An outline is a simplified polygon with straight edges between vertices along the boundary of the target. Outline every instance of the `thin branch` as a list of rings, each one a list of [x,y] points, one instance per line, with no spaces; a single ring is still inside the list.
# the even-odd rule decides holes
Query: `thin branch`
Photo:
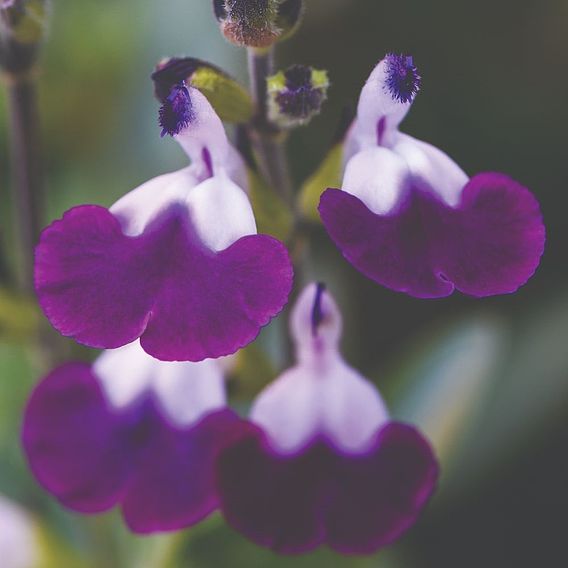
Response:
[[[40,142],[36,87],[34,79],[29,75],[12,76],[7,85],[10,122],[12,186],[13,217],[20,245],[21,264],[18,276],[19,287],[22,291],[30,293],[33,291],[33,269],[34,249],[41,226],[40,216],[43,206],[43,188],[44,184]]]
[[[273,73],[274,65],[274,52],[273,48],[261,51],[253,48],[248,48],[248,65],[250,81],[251,94],[257,106],[257,114],[252,124],[251,133],[251,138],[259,160],[260,169],[268,182],[293,210],[295,209],[294,194],[284,144],[286,136],[274,125],[268,120],[267,95],[267,78]]]

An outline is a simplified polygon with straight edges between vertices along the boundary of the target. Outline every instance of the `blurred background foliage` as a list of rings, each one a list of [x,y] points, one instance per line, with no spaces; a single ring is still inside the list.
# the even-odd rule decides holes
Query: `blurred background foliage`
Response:
[[[315,170],[329,149],[345,104],[354,105],[366,76],[386,51],[412,52],[424,78],[423,89],[402,129],[443,148],[469,172],[503,170],[534,190],[542,205],[548,230],[548,247],[538,274],[518,294],[475,301],[458,295],[439,301],[416,300],[376,286],[345,263],[320,229],[314,227],[310,249],[312,261],[305,277],[327,280],[342,304],[346,321],[344,345],[348,359],[378,383],[397,418],[418,422],[432,439],[444,467],[438,494],[416,527],[391,549],[371,558],[342,558],[324,550],[301,558],[282,558],[255,547],[227,528],[217,516],[191,531],[142,539],[128,534],[116,513],[88,519],[64,511],[38,488],[28,472],[18,444],[23,405],[40,372],[36,354],[25,343],[38,318],[35,308],[0,291],[0,493],[19,503],[29,513],[41,552],[38,567],[167,567],[171,568],[270,567],[452,568],[563,565],[568,498],[568,280],[566,210],[568,206],[566,142],[568,86],[568,4],[563,0],[401,0],[389,3],[372,0],[307,0],[306,20],[297,35],[278,49],[282,67],[297,61],[329,70],[332,83],[329,104],[311,126],[292,135],[290,153],[297,185]],[[149,73],[163,55],[190,55],[209,60],[245,80],[244,54],[224,41],[218,32],[209,0],[169,0],[165,2],[80,0],[54,3],[52,26],[39,77],[48,189],[45,222],[80,202],[109,205],[119,196],[149,178],[185,164],[183,154],[173,141],[160,138]],[[274,342],[284,322],[276,322],[241,362],[233,389],[236,402],[245,403],[275,372],[282,361]],[[11,255],[15,220],[10,216],[6,104],[0,92],[0,237]],[[91,357],[95,354],[70,346],[76,356]]]

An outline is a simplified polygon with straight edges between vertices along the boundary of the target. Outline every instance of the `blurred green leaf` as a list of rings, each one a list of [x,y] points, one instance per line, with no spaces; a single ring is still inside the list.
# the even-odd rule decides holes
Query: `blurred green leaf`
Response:
[[[35,530],[38,543],[40,563],[35,568],[95,568],[94,564],[81,556],[79,552],[70,548],[68,542],[62,540],[60,537],[53,534],[47,524],[36,521],[36,525]]]
[[[441,463],[443,475],[447,478],[452,472],[456,462],[464,452],[464,445],[470,434],[477,426],[477,421],[482,415],[483,403],[495,377],[495,373],[501,360],[501,353],[507,342],[507,331],[502,320],[487,316],[476,316],[452,325],[434,339],[430,339],[419,355],[414,356],[399,373],[391,409],[394,418],[418,425],[431,441]]]
[[[17,0],[14,5],[2,9],[1,20],[0,25],[5,25],[10,31],[14,40],[22,44],[35,44],[40,42],[46,34],[47,28],[47,22],[49,14],[49,6],[47,0]]]
[[[339,143],[332,147],[327,155],[314,174],[308,178],[302,187],[299,196],[299,203],[300,209],[304,216],[310,221],[320,223],[320,218],[317,210],[319,203],[320,197],[324,190],[330,187],[339,187],[341,183],[341,179],[343,148],[343,144]]]
[[[239,400],[243,399],[248,402],[264,387],[275,378],[277,372],[268,356],[260,347],[258,342],[254,342],[238,352],[235,356],[235,363],[230,373],[231,379],[229,382],[229,387],[230,391],[235,391],[236,395]]]
[[[293,218],[291,213],[286,205],[283,201],[267,183],[255,172],[249,169],[248,172],[250,191],[250,197],[256,220],[259,233],[271,235],[282,241],[286,241],[289,235],[293,225]]]
[[[0,398],[0,489],[10,489],[10,493],[25,493],[24,484],[28,482],[28,475],[23,475],[27,470],[21,452],[19,441],[20,424],[25,404],[35,378],[35,372],[29,350],[22,346],[0,343],[0,386],[2,394]]]
[[[342,556],[327,549],[321,549],[309,554],[298,556],[282,556],[257,546],[240,535],[224,524],[218,515],[203,523],[199,528],[188,531],[184,536],[174,557],[170,561],[166,568],[215,568],[224,567],[269,568],[404,568],[408,566],[394,549],[386,550],[374,555],[365,557]]]
[[[521,314],[515,325],[511,344],[505,355],[504,364],[500,366],[483,403],[483,412],[476,425],[475,436],[472,436],[460,465],[459,474],[464,478],[477,478],[491,472],[502,464],[540,440],[547,429],[566,420],[566,405],[568,401],[568,297],[562,295],[539,309]]]
[[[207,98],[217,113],[223,121],[234,123],[247,123],[251,118],[254,111],[254,104],[247,90],[236,81],[229,76],[212,67],[204,66],[195,71],[191,77],[191,84],[202,92]]]
[[[6,339],[12,341],[20,341],[27,340],[37,332],[39,318],[39,314],[36,305],[29,298],[17,296],[6,290],[0,289],[0,339]]]

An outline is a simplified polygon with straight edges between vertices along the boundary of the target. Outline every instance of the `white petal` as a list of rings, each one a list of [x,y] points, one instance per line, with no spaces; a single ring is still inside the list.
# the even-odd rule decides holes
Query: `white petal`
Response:
[[[232,181],[223,173],[207,180],[195,187],[188,195],[186,201],[193,225],[204,244],[214,250],[219,251],[226,248],[243,236],[257,233],[255,219],[251,205],[244,191]]]
[[[337,356],[339,343],[342,331],[342,316],[333,298],[328,292],[324,291],[321,296],[320,307],[322,318],[315,331],[313,319],[314,305],[318,291],[317,285],[313,283],[305,287],[305,288],[297,300],[290,316],[290,331],[295,344],[298,360],[308,362],[312,361],[315,355],[318,359],[323,357],[328,353],[333,357]]]
[[[199,178],[194,167],[190,166],[178,171],[159,176],[143,184],[125,195],[110,207],[110,212],[119,219],[124,233],[130,236],[136,236],[142,233],[147,224],[153,219],[165,208],[173,203],[182,202],[186,199],[189,191],[199,183]]]
[[[264,390],[256,400],[251,410],[250,419],[264,429],[275,449],[284,454],[297,452],[319,436],[324,436],[342,450],[356,453],[365,451],[379,428],[388,421],[388,412],[376,389],[338,357],[332,363],[318,367],[314,365],[300,365],[287,371]]]
[[[352,157],[347,164],[342,186],[343,190],[359,198],[373,212],[379,214],[388,214],[404,196],[410,188],[410,172],[405,161],[391,150],[379,147],[372,147],[359,152]]]
[[[119,349],[105,351],[93,364],[93,372],[98,378],[111,404],[119,410],[126,408],[142,396],[151,392],[166,415],[177,426],[186,426],[196,421],[209,412],[225,407],[226,401],[222,366],[215,360],[206,360],[198,363],[184,362],[163,362],[153,358],[144,351],[138,340]]]
[[[114,204],[109,210],[119,219],[124,233],[130,236],[140,235],[148,224],[163,210],[174,203],[184,204],[188,209],[189,216],[199,237],[205,245],[214,250],[223,250],[244,235],[257,234],[253,210],[245,192],[231,180],[223,169],[215,176],[198,183],[193,166],[165,175],[149,181],[126,195]]]
[[[321,296],[321,322],[314,332],[312,317],[317,288],[312,283],[301,294],[291,315],[291,329],[299,361],[298,365],[286,371],[260,394],[253,404],[249,418],[265,430],[272,444],[277,451],[287,454],[300,450],[317,438],[324,437],[340,449],[349,452],[362,452],[366,450],[378,429],[388,420],[388,412],[377,390],[357,372],[346,364],[339,353],[338,346],[341,334],[341,315],[331,295],[325,291]]]
[[[450,206],[458,206],[462,191],[469,179],[466,173],[445,153],[432,145],[402,133],[398,133],[393,146],[393,150],[406,161],[412,176],[413,185],[420,189],[434,193]]]
[[[118,349],[104,351],[93,364],[93,372],[100,382],[102,387],[110,402],[116,409],[123,409],[135,401],[151,387],[154,368],[154,359],[143,351],[138,340]]]
[[[34,568],[40,565],[39,553],[40,545],[36,536],[32,518],[23,510],[0,495],[0,563],[3,568]]]
[[[218,167],[224,167],[227,162],[230,145],[222,122],[206,98],[199,90],[190,87],[189,90],[195,118],[188,127],[182,130],[175,138],[193,162],[201,163],[203,156],[203,150],[207,149],[211,157],[214,171]]]
[[[153,380],[153,389],[163,409],[171,420],[178,426],[185,426],[196,422],[202,417],[212,411],[226,407],[226,400],[224,380],[221,367],[216,360],[206,360],[198,363],[182,362],[174,362],[170,363],[158,362],[155,370],[156,374]]]
[[[412,103],[403,103],[394,98],[390,93],[387,86],[387,64],[384,58],[373,70],[361,92],[358,105],[356,122],[349,136],[356,140],[360,148],[372,147],[378,145],[379,124],[383,119],[383,133],[381,145],[388,146],[390,138],[408,112]]]

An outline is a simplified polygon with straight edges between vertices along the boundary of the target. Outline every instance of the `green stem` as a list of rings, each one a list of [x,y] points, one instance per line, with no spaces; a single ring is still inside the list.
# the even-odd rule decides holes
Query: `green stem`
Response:
[[[267,78],[274,72],[274,48],[260,51],[249,47],[248,52],[248,64],[251,93],[257,108],[257,113],[251,128],[252,140],[262,173],[268,182],[293,210],[295,209],[293,187],[284,145],[286,136],[276,126],[269,121],[267,101]]]
[[[12,201],[19,246],[19,256],[21,260],[18,272],[19,288],[26,293],[33,293],[33,274],[34,248],[38,238],[41,226],[40,214],[43,206],[43,170],[40,149],[39,126],[36,85],[32,77],[28,74],[20,76],[10,77],[7,86],[10,123],[12,183]]]

